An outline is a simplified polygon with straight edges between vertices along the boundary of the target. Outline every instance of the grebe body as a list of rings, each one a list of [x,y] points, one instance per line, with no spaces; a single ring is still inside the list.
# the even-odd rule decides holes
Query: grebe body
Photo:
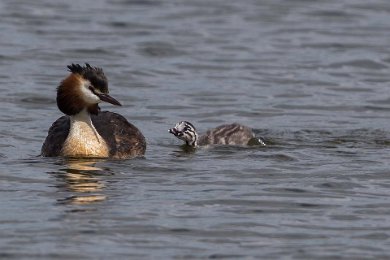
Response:
[[[63,80],[57,90],[57,104],[59,109],[66,115],[61,117],[55,121],[49,130],[41,150],[41,156],[52,157],[58,156],[79,158],[83,157],[114,158],[122,159],[135,157],[144,155],[146,148],[146,142],[144,137],[138,129],[119,114],[106,111],[101,112],[98,103],[105,102],[120,106],[119,102],[108,94],[107,80],[101,68],[92,67],[88,64],[84,67],[77,64],[73,64],[68,67],[71,73],[67,78]]]

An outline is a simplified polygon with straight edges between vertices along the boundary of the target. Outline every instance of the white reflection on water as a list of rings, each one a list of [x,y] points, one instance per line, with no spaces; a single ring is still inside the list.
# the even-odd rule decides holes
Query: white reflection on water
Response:
[[[102,181],[99,176],[104,170],[95,164],[104,162],[104,159],[67,159],[64,164],[67,168],[63,170],[66,173],[61,175],[66,188],[74,194],[63,200],[71,204],[87,204],[104,201],[106,199],[106,195],[104,195],[105,184]]]

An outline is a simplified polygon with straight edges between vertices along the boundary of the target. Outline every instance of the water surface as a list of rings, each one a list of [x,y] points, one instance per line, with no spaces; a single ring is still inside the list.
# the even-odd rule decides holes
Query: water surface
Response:
[[[224,1],[220,0],[158,1],[105,0],[54,3],[47,0],[25,1],[4,0],[0,2],[0,206],[0,258],[84,258],[181,259],[204,258],[261,259],[390,258],[390,177],[389,167],[390,151],[390,98],[388,88],[390,77],[390,3],[384,0],[308,1],[302,0]],[[120,161],[104,160],[80,161],[38,157],[41,145],[51,124],[61,115],[55,104],[55,88],[67,74],[66,64],[84,62],[103,67],[109,80],[110,93],[124,104],[122,108],[103,104],[101,108],[122,114],[142,130],[149,144],[145,158]],[[201,132],[223,123],[238,122],[252,127],[268,143],[267,147],[214,147],[186,153],[166,130],[181,120],[191,120]]]

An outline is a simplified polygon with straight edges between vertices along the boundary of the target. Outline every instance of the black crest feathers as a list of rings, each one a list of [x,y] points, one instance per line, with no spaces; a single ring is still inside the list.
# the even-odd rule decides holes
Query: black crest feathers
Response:
[[[90,81],[94,87],[98,88],[102,93],[108,93],[108,84],[107,79],[104,73],[102,68],[96,67],[92,67],[90,64],[86,63],[84,67],[78,64],[72,64],[67,66],[70,72],[75,73],[80,75],[84,78]]]
[[[73,73],[77,73],[81,75],[83,75],[89,72],[93,72],[102,75],[104,75],[102,68],[96,67],[92,67],[89,63],[85,63],[86,67],[85,65],[84,67],[78,64],[73,64],[72,62],[72,64],[67,66],[68,69]]]

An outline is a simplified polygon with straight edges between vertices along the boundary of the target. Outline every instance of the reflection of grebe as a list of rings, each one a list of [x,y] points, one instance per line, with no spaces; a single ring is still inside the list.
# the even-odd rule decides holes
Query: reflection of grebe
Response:
[[[146,145],[145,138],[139,130],[122,116],[118,114],[110,112],[100,112],[99,103],[103,101],[120,106],[121,104],[115,99],[108,95],[108,88],[107,79],[101,68],[91,67],[88,63],[84,67],[77,64],[73,64],[68,67],[71,73],[68,77],[63,80],[57,90],[57,104],[59,109],[67,115],[56,120],[49,130],[48,135],[42,147],[41,155],[49,157],[58,156],[82,158],[80,157],[119,158],[127,158],[141,156],[145,153]]]
[[[66,161],[67,168],[64,175],[58,175],[64,177],[64,185],[67,191],[71,191],[73,195],[62,200],[61,201],[73,204],[88,204],[96,202],[104,201],[106,197],[102,192],[104,191],[105,185],[99,177],[99,172],[103,170],[103,169],[97,167],[94,165],[102,160],[96,159],[70,159]]]

